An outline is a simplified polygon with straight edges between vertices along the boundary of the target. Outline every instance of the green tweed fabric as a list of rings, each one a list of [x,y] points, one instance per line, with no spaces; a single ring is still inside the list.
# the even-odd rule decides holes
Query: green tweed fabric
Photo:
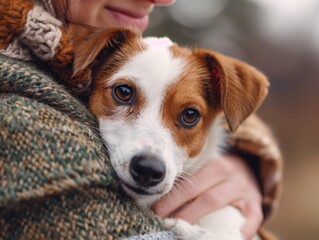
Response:
[[[137,207],[120,191],[115,174],[108,160],[106,150],[97,132],[97,122],[84,105],[70,95],[65,89],[32,65],[5,57],[0,55],[0,239],[116,239],[150,233],[155,233],[163,230],[160,221],[152,214]]]

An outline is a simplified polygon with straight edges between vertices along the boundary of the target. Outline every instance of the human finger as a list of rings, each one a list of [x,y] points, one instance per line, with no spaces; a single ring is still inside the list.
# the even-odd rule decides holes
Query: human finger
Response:
[[[224,182],[210,189],[201,195],[190,204],[183,209],[173,218],[180,218],[188,222],[193,223],[197,221],[206,215],[223,207],[236,200],[238,193],[234,191],[232,182]]]
[[[155,203],[152,207],[153,211],[160,215],[162,217],[166,217],[168,216],[177,209],[184,204],[199,196],[202,193],[223,181],[227,177],[221,166],[220,166],[218,161],[210,161],[207,165],[198,171],[192,176],[187,179],[184,179],[178,182],[173,190],[159,201]]]
[[[235,204],[241,211],[245,217],[246,221],[244,225],[241,230],[244,239],[249,240],[253,239],[253,238],[256,234],[263,220],[263,215],[260,201],[248,200],[250,201],[241,201],[241,204]]]

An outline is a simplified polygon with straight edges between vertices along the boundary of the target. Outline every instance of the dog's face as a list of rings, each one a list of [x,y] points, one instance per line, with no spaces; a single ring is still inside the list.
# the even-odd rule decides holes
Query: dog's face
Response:
[[[77,42],[75,71],[79,71],[91,64],[93,71],[92,75],[94,86],[89,106],[99,121],[101,133],[107,144],[112,164],[126,192],[133,197],[142,205],[148,205],[171,189],[176,178],[183,170],[183,166],[188,165],[187,161],[198,156],[204,147],[208,132],[218,116],[224,114],[229,126],[232,131],[253,111],[257,108],[267,93],[268,82],[264,76],[252,67],[240,62],[205,49],[192,50],[180,47],[166,39],[142,39],[139,35],[127,30],[113,30],[105,32],[99,32],[81,27],[77,35],[91,36],[84,42]],[[81,37],[75,40],[80,41]]]

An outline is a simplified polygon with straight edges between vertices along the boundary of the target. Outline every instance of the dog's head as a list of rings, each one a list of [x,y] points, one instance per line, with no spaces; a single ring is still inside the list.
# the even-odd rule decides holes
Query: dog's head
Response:
[[[71,32],[74,36],[74,40],[76,55],[75,72],[79,72],[88,66],[92,66],[93,91],[91,96],[89,105],[91,110],[99,120],[101,134],[106,141],[112,163],[127,193],[137,199],[140,204],[149,204],[170,190],[176,178],[182,171],[187,160],[196,157],[203,149],[207,135],[216,118],[221,115],[225,116],[230,130],[234,131],[247,116],[256,110],[266,96],[268,89],[268,82],[265,76],[254,68],[242,62],[207,49],[187,49],[174,44],[167,39],[143,38],[138,34],[124,29],[101,31],[82,26],[76,26]]]

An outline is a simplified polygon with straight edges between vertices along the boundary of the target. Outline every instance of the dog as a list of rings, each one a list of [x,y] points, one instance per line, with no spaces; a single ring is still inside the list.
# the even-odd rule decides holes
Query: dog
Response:
[[[227,133],[221,125],[226,121],[230,131],[235,131],[244,120],[259,107],[267,94],[269,85],[267,78],[255,68],[243,62],[210,50],[201,48],[190,49],[179,46],[167,38],[144,38],[139,34],[127,29],[98,30],[87,26],[77,25],[69,27],[74,44],[75,52],[74,72],[77,74],[89,66],[92,70],[91,75],[93,84],[89,102],[89,108],[98,120],[101,136],[106,142],[112,164],[126,193],[132,197],[139,205],[147,207],[171,190],[176,180],[185,172],[193,173],[194,169],[188,166],[203,166],[205,161],[221,154],[223,147],[227,146]],[[181,239],[193,240],[208,239],[219,239],[230,240],[243,239],[239,230],[246,220],[236,208],[229,206],[203,218],[196,224],[192,225],[180,219],[165,219],[163,223]]]

